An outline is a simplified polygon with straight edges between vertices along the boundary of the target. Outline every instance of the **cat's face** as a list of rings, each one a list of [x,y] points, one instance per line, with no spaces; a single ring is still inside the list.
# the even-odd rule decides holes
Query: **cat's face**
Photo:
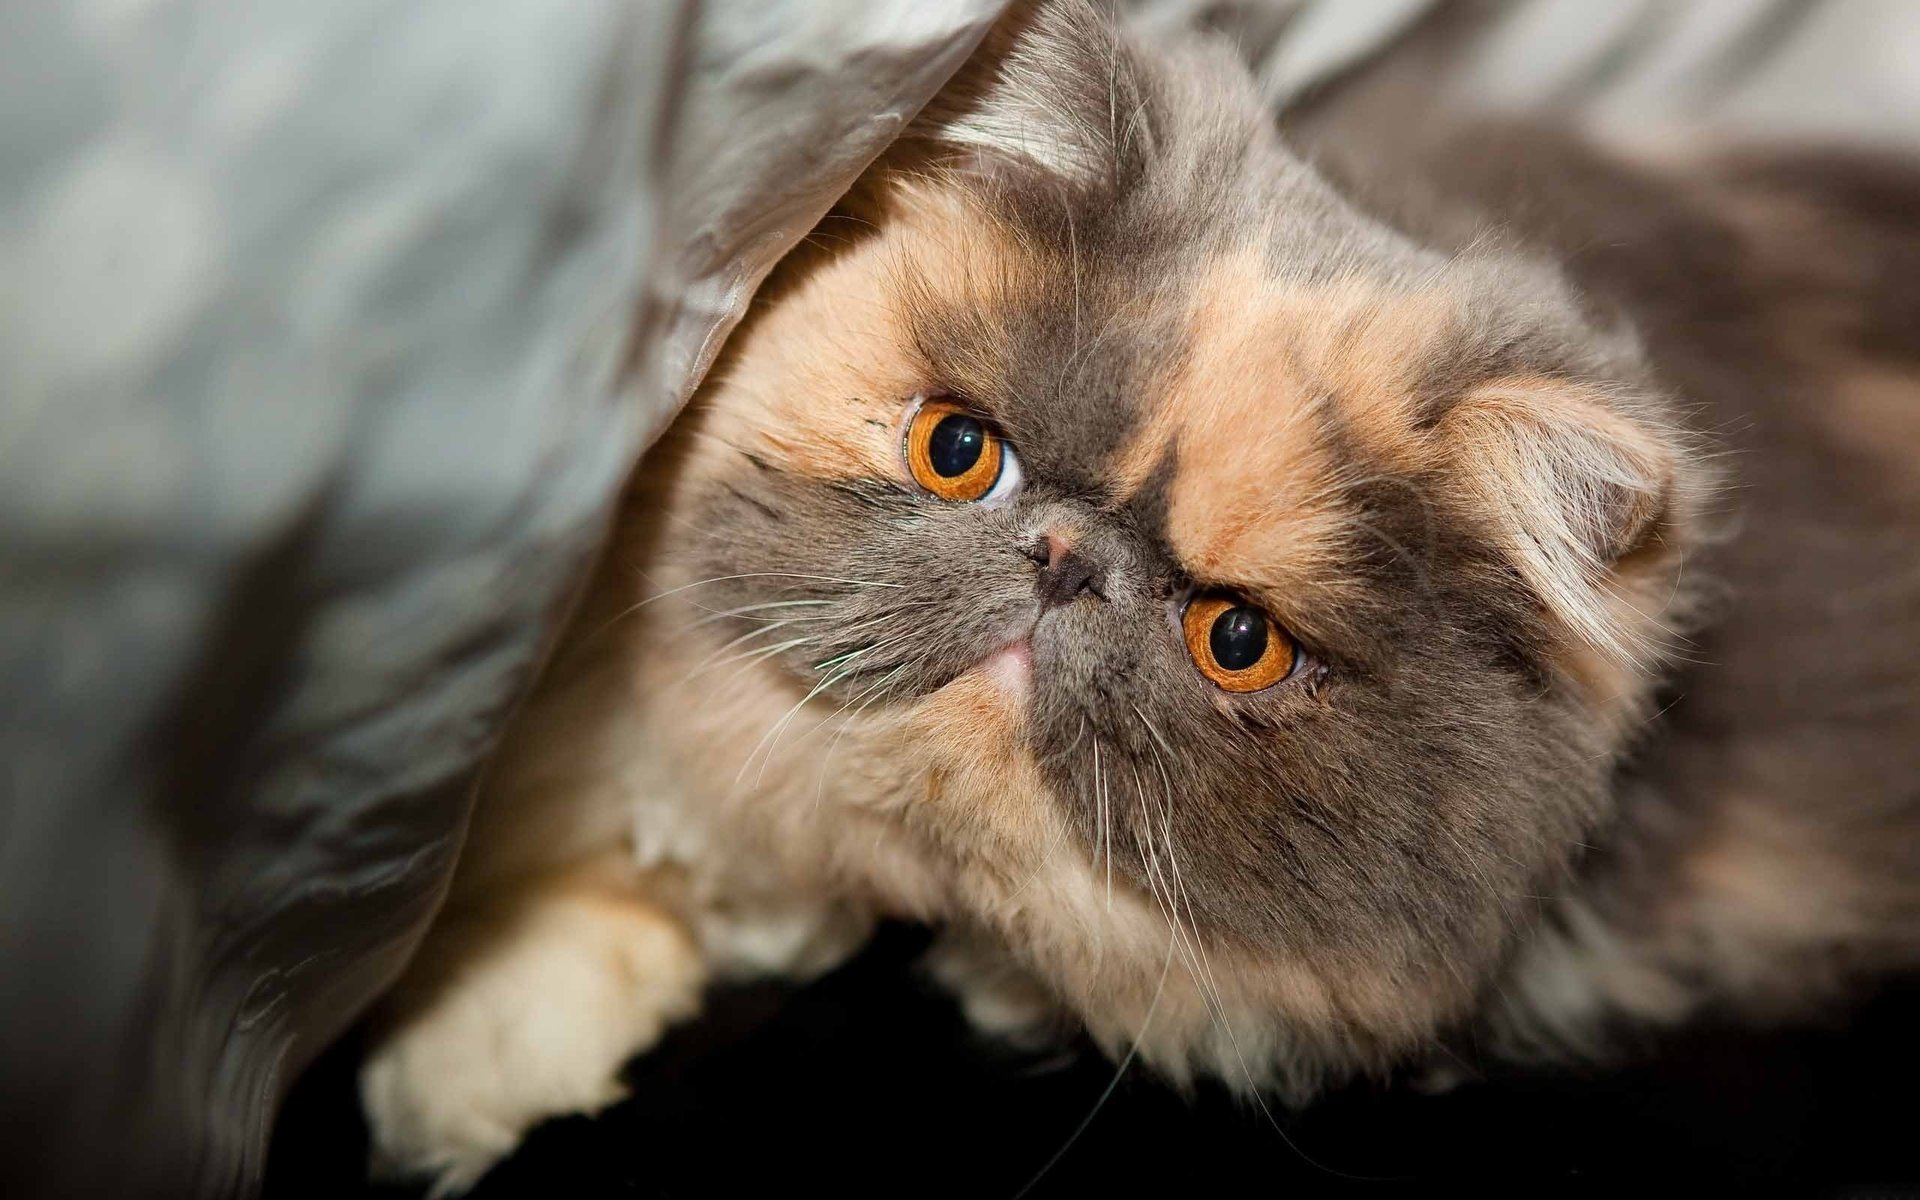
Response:
[[[759,666],[853,723],[887,731],[894,765],[871,776],[926,816],[962,869],[997,870],[995,839],[1065,829],[1053,852],[1182,917],[1222,953],[1365,977],[1443,1014],[1479,986],[1605,807],[1613,754],[1648,685],[1631,656],[1646,651],[1670,575],[1678,488],[1673,437],[1620,383],[1620,366],[1539,273],[1499,259],[1449,261],[1424,253],[1348,210],[1272,142],[1237,92],[1162,79],[1143,61],[1120,89],[1142,112],[1130,145],[974,158],[959,174],[875,178],[855,222],[832,222],[758,314],[707,392],[678,552],[743,638],[770,616],[804,618],[759,644],[793,641]],[[962,113],[942,135],[981,150]]]

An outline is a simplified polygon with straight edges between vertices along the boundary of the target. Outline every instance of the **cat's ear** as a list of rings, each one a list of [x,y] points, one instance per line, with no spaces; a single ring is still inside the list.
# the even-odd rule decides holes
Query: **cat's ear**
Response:
[[[1642,661],[1659,631],[1657,616],[1637,607],[1620,570],[1625,561],[1658,540],[1674,519],[1681,449],[1675,436],[1648,420],[1637,419],[1628,400],[1557,380],[1522,378],[1479,388],[1448,411],[1439,429],[1462,478],[1511,563],[1548,609],[1580,640],[1618,661]]]
[[[1025,166],[1080,184],[1119,183],[1150,152],[1153,135],[1140,62],[1113,21],[1084,0],[1019,5],[998,24],[972,58],[915,123],[912,135],[936,148],[949,163]]]

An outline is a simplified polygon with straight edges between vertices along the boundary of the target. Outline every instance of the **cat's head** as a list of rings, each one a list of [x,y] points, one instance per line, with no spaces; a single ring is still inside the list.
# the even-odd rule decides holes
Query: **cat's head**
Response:
[[[1368,1056],[1421,1037],[1459,1012],[1495,968],[1609,806],[1609,777],[1671,639],[1669,600],[1699,489],[1685,442],[1643,380],[1629,341],[1585,316],[1553,273],[1505,249],[1441,256],[1360,214],[1281,147],[1241,67],[1219,48],[1143,48],[1078,4],[1021,14],[768,292],[704,395],[685,470],[684,577],[718,579],[702,602],[744,640],[770,617],[788,618],[749,683],[803,695],[857,732],[838,752],[887,759],[832,778],[917,829],[948,858],[961,895],[1085,1012],[1130,995],[1132,1026],[1180,928],[1187,974],[1202,954],[1245,1011]],[[1132,942],[1101,924],[1109,886],[1139,927]],[[1021,890],[1040,860],[1055,864],[1047,886]]]

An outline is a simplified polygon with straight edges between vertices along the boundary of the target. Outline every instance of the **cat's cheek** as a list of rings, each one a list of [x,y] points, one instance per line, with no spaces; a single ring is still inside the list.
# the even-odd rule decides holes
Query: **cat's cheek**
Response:
[[[1023,739],[1021,706],[988,671],[976,667],[914,706],[900,727],[902,757],[924,771],[924,789],[914,796],[909,819],[941,828],[949,844],[970,846],[969,857],[980,853],[996,860],[1024,855],[1027,847],[1058,841],[1057,820],[1044,783]]]
[[[1010,652],[1003,650],[915,704],[905,722],[907,736],[934,766],[950,770],[1002,768],[1015,758],[1024,759],[1019,737],[1020,712],[1019,696],[1009,692],[1007,676],[1024,675],[1025,667],[1017,662],[997,662]]]

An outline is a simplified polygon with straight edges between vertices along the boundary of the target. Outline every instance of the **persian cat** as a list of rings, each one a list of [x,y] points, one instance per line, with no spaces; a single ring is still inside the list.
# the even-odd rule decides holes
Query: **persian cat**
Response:
[[[1419,129],[1387,86],[1279,131],[1232,51],[1199,38],[1145,43],[1079,1],[1024,8],[766,286],[693,406],[643,464],[589,598],[489,770],[449,904],[397,994],[361,1081],[379,1155],[461,1187],[544,1117],[610,1102],[622,1062],[694,1012],[710,981],[819,972],[851,954],[883,916],[936,925],[934,969],[978,1025],[1018,1038],[1066,1024],[1178,1081],[1201,1073],[1298,1101],[1341,1077],[1420,1066],[1456,1038],[1516,1060],[1599,1053],[1620,1030],[1666,1026],[1703,1011],[1785,1017],[1920,956],[1920,185],[1891,166],[1829,155],[1627,162],[1526,128]]]

